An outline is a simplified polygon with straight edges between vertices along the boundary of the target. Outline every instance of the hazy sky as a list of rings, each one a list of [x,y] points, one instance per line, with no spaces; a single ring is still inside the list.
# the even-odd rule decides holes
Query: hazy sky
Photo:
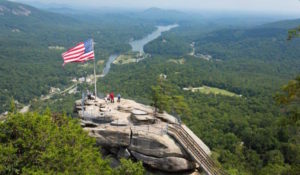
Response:
[[[155,7],[171,9],[195,9],[221,10],[255,11],[275,12],[282,13],[300,13],[300,0],[39,0],[14,0],[16,1],[23,2],[34,1],[44,3],[49,3],[64,4],[76,6],[95,7],[119,7],[144,8]]]

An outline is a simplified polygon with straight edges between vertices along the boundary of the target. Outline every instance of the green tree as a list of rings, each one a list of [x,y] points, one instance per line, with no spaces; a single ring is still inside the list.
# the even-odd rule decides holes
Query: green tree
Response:
[[[286,166],[284,166],[276,164],[269,164],[263,168],[262,169],[259,173],[259,175],[280,175],[285,174],[286,170],[287,172],[288,167]]]
[[[269,164],[273,164],[284,165],[284,157],[280,151],[278,150],[273,150],[266,153],[266,159],[268,163]]]
[[[135,163],[131,160],[127,160],[122,158],[120,161],[121,163],[116,169],[114,172],[114,175],[144,175],[145,173],[145,168],[144,170],[142,162],[139,162]]]
[[[178,115],[181,116],[185,116],[187,117],[191,115],[191,113],[190,109],[183,96],[181,95],[175,95],[171,97],[171,103],[170,101],[171,109],[174,110],[170,112],[174,112]]]
[[[17,111],[15,101],[13,98],[11,98],[10,103],[10,108],[9,112],[14,113]]]
[[[99,150],[95,145],[95,140],[88,136],[86,132],[82,130],[77,120],[72,119],[59,115],[52,116],[46,115],[41,115],[34,113],[22,114],[16,113],[18,114],[9,114],[5,122],[0,123],[0,174],[111,174],[112,171],[107,160],[102,159]]]
[[[278,104],[282,106],[285,112],[286,112],[293,122],[295,122],[299,120],[300,116],[300,77],[299,75],[296,79],[289,81],[290,82],[286,85],[282,87],[282,91],[277,93],[275,96],[275,100],[276,100]]]
[[[159,77],[157,81],[157,85],[156,86],[152,86],[152,97],[153,105],[161,114],[164,110],[166,111],[170,111],[170,105],[171,95],[173,90],[171,85],[165,79],[161,77]]]
[[[109,175],[113,174],[120,175],[141,175],[145,173],[144,169],[141,162],[134,163],[130,160],[122,159],[120,166],[113,170],[109,165],[109,161],[101,158],[102,156],[96,144],[95,139],[88,136],[87,132],[83,131],[83,130],[76,119],[71,119],[65,115],[57,114],[51,114],[51,110],[47,108],[43,115],[32,113],[23,114],[17,113],[16,114],[10,113],[5,121],[0,123],[0,174],[74,174]]]
[[[297,37],[300,37],[300,26],[294,29],[289,30],[288,33],[288,40],[290,40]]]
[[[164,111],[181,116],[187,116],[191,115],[191,113],[190,109],[183,96],[178,94],[177,90],[176,86],[175,86],[170,83],[165,79],[161,77],[159,77],[157,82],[158,82],[156,86],[152,86],[152,99],[154,107],[161,113]]]

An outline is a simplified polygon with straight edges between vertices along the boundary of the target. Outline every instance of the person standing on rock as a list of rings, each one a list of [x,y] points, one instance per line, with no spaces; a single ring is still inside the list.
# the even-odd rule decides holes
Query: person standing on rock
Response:
[[[112,92],[111,91],[110,96],[111,103],[114,103],[114,93]]]
[[[121,97],[120,92],[117,97],[118,97],[118,98],[117,102],[120,103]]]
[[[92,97],[91,98],[91,94],[89,90],[87,90],[87,96],[90,101]]]
[[[109,98],[109,94],[107,93],[105,97],[104,98],[104,99],[106,103],[107,104],[108,104]]]

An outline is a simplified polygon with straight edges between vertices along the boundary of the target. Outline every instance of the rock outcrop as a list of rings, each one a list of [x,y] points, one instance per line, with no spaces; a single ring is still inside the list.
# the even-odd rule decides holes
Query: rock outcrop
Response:
[[[166,113],[160,114],[156,114],[154,108],[152,107],[137,103],[132,100],[122,99],[120,103],[108,103],[101,99],[91,100],[85,99],[84,101],[80,100],[76,101],[75,106],[75,112],[78,113],[81,120],[81,125],[85,130],[89,132],[89,136],[96,138],[98,144],[105,149],[119,158],[123,157],[126,158],[132,157],[143,162],[153,168],[169,172],[177,172],[195,169],[198,166],[191,155],[187,153],[182,143],[180,143],[175,138],[168,134],[168,129],[169,125],[179,124],[176,118]],[[190,135],[205,148],[204,151],[209,155],[211,154],[209,148],[191,131],[187,128]]]
[[[8,14],[12,14],[18,16],[29,16],[31,13],[31,11],[22,5],[18,5],[17,7],[13,7],[2,5],[0,5],[0,15],[3,15],[7,13]]]

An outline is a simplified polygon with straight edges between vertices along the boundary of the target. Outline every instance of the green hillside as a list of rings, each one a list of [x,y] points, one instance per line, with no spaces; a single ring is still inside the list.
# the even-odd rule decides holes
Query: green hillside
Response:
[[[259,27],[266,28],[274,28],[289,29],[294,28],[299,26],[300,20],[300,19],[296,19],[292,20],[284,20],[275,22],[262,25]]]
[[[161,37],[147,45],[145,51],[152,54],[153,58],[136,64],[120,65],[115,65],[110,74],[98,83],[99,90],[103,92],[115,91],[120,92],[123,96],[133,98],[145,103],[151,104],[152,85],[158,85],[157,78],[162,74],[166,75],[171,95],[184,97],[191,114],[180,115],[183,121],[214,150],[218,161],[222,163],[229,174],[272,174],[276,173],[283,174],[297,174],[299,163],[299,149],[297,145],[299,122],[290,121],[277,105],[273,97],[276,92],[286,83],[300,74],[300,40],[296,39],[290,42],[287,41],[287,30],[279,28],[257,27],[242,29],[218,29],[214,31],[205,31],[201,30],[202,25],[195,25],[187,30],[187,26],[182,23],[179,28],[166,33]],[[200,87],[207,86],[229,91],[238,94],[242,94],[241,98],[214,95],[182,91],[186,87]],[[191,42],[195,42],[195,53],[212,55],[212,59],[206,60],[196,56],[189,55],[190,50],[184,50]],[[175,64],[168,61],[176,59],[180,60],[185,59],[184,64]],[[299,111],[299,106],[295,109]]]
[[[297,174],[299,170],[300,151],[299,144],[299,101],[294,101],[290,104],[281,102],[279,106],[274,98],[276,93],[287,95],[286,91],[281,91],[281,87],[289,83],[284,89],[297,89],[299,80],[292,80],[300,75],[300,38],[287,41],[288,30],[300,24],[299,19],[275,22],[262,25],[241,27],[241,19],[231,19],[230,24],[210,18],[205,20],[201,17],[190,18],[189,14],[153,8],[142,12],[94,13],[84,15],[80,13],[58,14],[37,9],[26,5],[8,1],[0,1],[0,114],[10,109],[11,99],[17,100],[22,105],[32,104],[31,111],[43,112],[48,106],[55,112],[73,114],[74,100],[81,98],[81,92],[94,88],[86,84],[79,85],[79,94],[57,94],[47,100],[40,100],[41,95],[47,95],[51,87],[64,89],[72,85],[72,78],[85,76],[93,73],[93,64],[69,64],[62,68],[61,53],[78,42],[92,37],[95,41],[95,51],[97,63],[97,73],[100,74],[110,54],[128,54],[131,49],[128,42],[133,39],[140,39],[153,31],[157,25],[178,23],[179,27],[173,29],[145,46],[144,51],[152,55],[137,63],[123,64],[113,64],[107,76],[98,79],[98,93],[103,94],[113,91],[117,94],[121,93],[122,97],[129,98],[152,106],[156,89],[162,99],[173,105],[165,107],[168,112],[181,118],[213,151],[213,158],[220,163],[228,174],[259,175],[272,174]],[[210,87],[199,93],[182,90],[189,87]],[[41,117],[28,114],[33,119]],[[213,93],[223,93],[223,95],[217,95]],[[5,137],[0,134],[0,139]]]
[[[72,17],[67,17],[63,15],[44,11],[23,4],[7,1],[0,1],[2,15],[0,15],[0,62],[1,66],[0,71],[1,75],[0,79],[1,83],[0,88],[0,112],[7,110],[10,99],[13,98],[24,104],[28,103],[32,100],[48,93],[50,87],[57,87],[62,89],[70,85],[72,77],[76,77],[86,76],[88,72],[92,72],[92,67],[80,68],[82,65],[67,65],[63,70],[62,63],[61,53],[81,41],[92,38],[96,41],[95,50],[96,50],[97,60],[106,60],[110,54],[126,52],[131,48],[128,42],[130,38],[140,38],[153,30],[154,26],[152,22],[146,22],[141,25],[136,22],[137,19],[132,20],[126,19],[122,20],[117,16],[98,15],[97,20],[87,20],[77,19],[76,16]],[[48,49],[55,46],[65,48],[62,50]],[[21,11],[20,14],[15,14],[11,11]],[[100,73],[103,65],[99,65],[99,71]],[[23,14],[24,9],[27,13]]]

